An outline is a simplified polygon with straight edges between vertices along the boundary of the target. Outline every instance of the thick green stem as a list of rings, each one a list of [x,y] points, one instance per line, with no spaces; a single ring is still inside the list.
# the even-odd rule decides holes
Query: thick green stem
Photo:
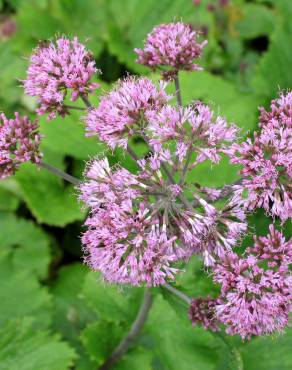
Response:
[[[146,289],[143,300],[141,305],[137,316],[130,329],[128,333],[122,340],[115,349],[110,356],[98,370],[107,370],[111,368],[117,361],[119,361],[136,339],[140,333],[147,318],[153,301],[153,297],[149,289]]]

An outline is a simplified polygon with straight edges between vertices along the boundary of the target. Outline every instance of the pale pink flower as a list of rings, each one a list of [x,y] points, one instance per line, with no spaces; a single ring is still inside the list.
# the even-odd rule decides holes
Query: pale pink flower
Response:
[[[260,127],[267,127],[274,128],[285,127],[292,128],[292,92],[290,91],[285,92],[287,93],[281,92],[278,99],[272,100],[271,105],[271,111],[266,111],[262,106],[260,109]]]
[[[220,155],[225,152],[229,145],[235,140],[237,133],[237,128],[233,125],[228,125],[225,119],[220,116],[215,117],[214,114],[207,105],[197,103],[196,105],[185,108],[178,108],[168,105],[166,105],[157,111],[153,110],[147,113],[147,117],[149,122],[149,128],[150,144],[158,154],[172,142],[175,148],[173,154],[178,157],[179,162],[183,162],[186,158],[189,151],[195,156],[192,160],[190,168],[192,168],[197,164],[207,160],[216,163],[220,162]]]
[[[147,110],[156,110],[162,107],[171,98],[166,93],[164,89],[166,85],[162,84],[157,88],[148,78],[129,77],[124,80],[120,81],[113,90],[101,98],[98,108],[90,109],[85,119],[88,136],[97,135],[100,139],[104,141],[112,148],[119,146],[126,148],[129,138],[136,133],[141,134],[147,125],[147,121],[145,115]]]
[[[84,45],[80,43],[76,37],[71,41],[63,37],[54,42],[41,43],[34,52],[31,57],[26,79],[24,82],[24,87],[25,91],[28,95],[36,97],[39,106],[37,110],[38,114],[49,113],[48,119],[52,119],[58,114],[63,116],[69,112],[64,103],[66,96],[70,93],[70,100],[74,101],[79,97],[85,97],[99,85],[91,82],[91,78],[98,72],[92,54],[86,50]]]
[[[263,208],[272,216],[278,216],[283,222],[292,217],[292,187],[291,183],[292,169],[292,131],[291,116],[292,112],[291,105],[292,94],[288,93],[287,95],[283,95],[278,99],[272,102],[272,111],[269,113],[262,109],[261,112],[261,130],[259,134],[255,133],[253,141],[249,138],[244,142],[240,144],[234,144],[229,153],[232,163],[237,163],[243,166],[241,173],[243,177],[242,184],[233,187],[237,194],[242,193],[247,193],[242,201],[248,209],[252,210],[258,207]]]
[[[155,70],[158,66],[167,66],[176,71],[181,70],[199,70],[203,69],[192,61],[198,58],[201,56],[203,47],[207,44],[206,40],[201,43],[197,42],[198,35],[196,31],[194,31],[190,25],[179,22],[176,23],[162,24],[155,27],[147,37],[145,44],[144,49],[134,49],[138,56],[137,62],[150,67]]]
[[[114,283],[154,286],[161,284],[165,284],[167,280],[172,280],[178,269],[173,265],[182,253],[181,248],[176,242],[176,238],[167,231],[164,218],[154,208],[154,204],[147,203],[147,191],[156,190],[145,184],[147,176],[142,176],[142,179],[121,168],[114,170],[110,169],[107,159],[94,160],[90,165],[87,171],[87,181],[80,185],[81,193],[80,197],[91,209],[91,213],[85,224],[88,228],[82,238],[85,254],[85,261],[95,270],[101,271],[105,279]]]
[[[188,315],[193,325],[197,325],[199,324],[203,326],[206,330],[210,330],[215,332],[220,331],[218,319],[216,317],[216,306],[219,302],[219,300],[210,298],[211,297],[203,298],[199,297],[193,299],[189,308]]]
[[[39,152],[40,136],[38,132],[38,125],[36,121],[30,122],[27,116],[21,117],[17,112],[14,119],[9,119],[2,113],[0,116],[0,178],[4,178],[13,175],[20,164],[29,161],[37,163],[41,160],[41,153]]]
[[[85,260],[93,269],[101,271],[107,280],[118,283],[128,283],[134,285],[139,285],[143,284],[152,285],[162,284],[171,279],[178,270],[175,264],[180,261],[184,261],[194,254],[202,254],[206,265],[213,265],[215,261],[227,252],[237,243],[246,227],[244,213],[235,206],[229,202],[220,209],[206,202],[198,189],[194,194],[197,204],[193,207],[181,201],[185,187],[178,184],[170,184],[162,177],[160,161],[156,161],[154,155],[139,161],[141,169],[137,174],[133,175],[128,170],[118,167],[111,169],[107,159],[96,159],[89,164],[86,174],[86,181],[80,185],[80,198],[90,209],[90,215],[84,225],[88,228],[82,239],[86,256]]]
[[[214,280],[222,285],[221,292],[220,303],[216,307],[216,318],[227,326],[226,332],[232,335],[239,334],[243,339],[249,338],[253,335],[259,335],[270,334],[277,331],[282,331],[288,322],[291,309],[291,293],[292,283],[291,274],[289,270],[289,265],[291,261],[292,239],[286,242],[281,233],[275,230],[271,224],[270,229],[270,234],[266,237],[255,238],[255,246],[248,249],[248,253],[243,259],[234,253],[229,253],[222,257],[220,262],[214,267]]]
[[[199,201],[205,209],[207,215],[203,219],[205,224],[205,228],[198,244],[193,246],[197,253],[202,253],[205,266],[213,266],[216,260],[223,258],[228,253],[238,244],[247,228],[246,217],[241,207],[229,199],[224,205],[219,208],[211,205],[199,198]],[[208,222],[205,221],[209,218]]]

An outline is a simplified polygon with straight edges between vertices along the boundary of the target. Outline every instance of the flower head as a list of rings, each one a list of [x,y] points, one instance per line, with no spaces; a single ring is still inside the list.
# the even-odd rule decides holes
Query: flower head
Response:
[[[273,226],[270,226],[270,235],[266,237],[256,238],[254,247],[248,249],[249,254],[245,257],[241,258],[234,253],[228,253],[214,269],[214,280],[222,285],[221,294],[221,302],[216,306],[217,316],[218,320],[225,324],[227,327],[226,331],[231,335],[240,334],[242,338],[249,338],[253,335],[262,335],[280,331],[287,325],[291,308],[291,293],[292,283],[291,274],[289,271],[289,265],[291,261],[292,239],[286,242],[281,233],[275,230]]]
[[[155,155],[139,161],[140,169],[137,174],[133,175],[128,170],[118,167],[114,169],[110,167],[107,159],[96,159],[89,164],[86,174],[86,181],[80,185],[80,198],[90,209],[90,215],[85,224],[87,230],[82,239],[86,256],[85,260],[93,269],[101,271],[106,279],[112,282],[127,283],[134,285],[139,285],[143,284],[152,285],[164,284],[167,280],[172,279],[177,271],[176,263],[187,259],[193,254],[203,254],[206,265],[213,265],[214,261],[234,246],[246,226],[243,215],[232,205],[228,203],[220,210],[209,204],[202,198],[204,194],[199,195],[199,190],[194,194],[198,203],[193,207],[181,199],[186,188],[177,184],[170,184],[162,178],[161,167],[163,161],[155,159]]]
[[[0,178],[4,178],[13,175],[20,164],[24,162],[31,161],[36,163],[40,161],[41,155],[39,151],[40,137],[38,133],[38,126],[36,122],[29,121],[28,117],[21,117],[17,112],[14,119],[9,119],[2,113],[0,116]]]
[[[270,215],[280,217],[283,222],[292,216],[292,187],[291,183],[292,171],[292,100],[292,93],[288,93],[287,95],[283,95],[278,99],[272,102],[272,111],[268,113],[263,109],[261,109],[260,125],[261,129],[260,134],[254,133],[253,142],[250,138],[240,144],[234,144],[230,152],[232,163],[239,163],[244,167],[241,171],[243,177],[242,185],[237,185],[234,189],[237,194],[247,192],[247,194],[243,201],[247,208],[251,210],[258,207],[264,208]]]
[[[169,146],[169,142],[172,141],[175,148],[174,155],[178,158],[179,162],[183,162],[189,153],[196,156],[192,161],[192,169],[197,164],[207,160],[217,163],[220,161],[220,154],[224,153],[226,149],[234,140],[237,134],[237,128],[233,125],[228,125],[225,119],[220,116],[215,117],[213,113],[208,106],[198,102],[196,105],[185,108],[176,108],[167,104],[158,111],[150,111],[147,116],[149,121],[150,143],[158,154],[164,153],[162,149]]]
[[[215,332],[220,330],[216,316],[216,306],[220,301],[217,299],[213,299],[209,297],[205,298],[199,298],[193,299],[189,308],[189,318],[194,325],[201,324],[206,330],[210,330]]]
[[[157,212],[150,207],[142,193],[147,191],[147,186],[144,182],[146,178],[141,179],[124,169],[119,168],[114,171],[110,168],[106,159],[93,161],[87,172],[88,180],[81,185],[81,199],[91,207],[91,215],[86,222],[88,229],[84,234],[82,240],[85,246],[86,262],[94,269],[102,272],[106,280],[117,283],[136,285],[146,284],[148,286],[154,286],[165,283],[167,279],[173,279],[174,275],[178,270],[172,265],[177,261],[180,247],[176,243],[176,238],[167,234],[165,224]]]
[[[142,78],[128,77],[117,84],[114,90],[101,98],[98,108],[91,109],[86,118],[86,122],[88,135],[98,135],[100,139],[104,141],[112,148],[119,146],[126,148],[129,137],[136,133],[141,133],[146,125],[145,113],[149,110],[156,110],[162,107],[171,98],[166,93],[162,84],[158,89],[148,78]]]
[[[260,127],[281,128],[279,127],[288,128],[292,128],[292,91],[288,91],[287,93],[281,92],[279,98],[271,101],[271,111],[266,111],[262,106],[260,109]]]
[[[144,49],[134,49],[138,56],[137,62],[155,69],[159,66],[167,66],[176,71],[181,70],[198,70],[203,69],[193,62],[193,60],[199,58],[201,55],[203,47],[207,44],[207,40],[200,43],[197,40],[197,33],[192,29],[190,25],[179,22],[175,23],[163,24],[155,27],[147,37],[145,44]]]
[[[37,101],[39,105],[38,114],[49,113],[49,119],[54,118],[58,114],[63,116],[68,112],[64,102],[67,94],[70,90],[70,97],[71,101],[75,101],[79,96],[85,96],[99,85],[90,81],[93,75],[98,71],[95,65],[95,62],[92,56],[78,40],[76,37],[71,41],[63,37],[54,42],[40,44],[30,58],[30,65],[27,72],[27,77],[24,83],[25,92],[29,95],[37,97]]]

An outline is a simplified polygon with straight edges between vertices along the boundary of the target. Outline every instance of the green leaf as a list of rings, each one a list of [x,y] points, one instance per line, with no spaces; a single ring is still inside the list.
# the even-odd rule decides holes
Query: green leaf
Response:
[[[240,34],[240,38],[254,38],[270,34],[273,30],[275,25],[275,16],[273,10],[263,5],[251,3],[247,3],[242,5],[240,9],[242,13],[242,17],[236,24],[236,29]]]
[[[47,327],[51,320],[51,298],[46,289],[41,287],[35,276],[28,270],[23,269],[21,270],[15,269],[14,270],[10,251],[0,251],[0,278],[1,282],[0,291],[0,299],[1,303],[0,308],[0,325],[11,319],[24,317],[25,316],[33,316],[40,327]]]
[[[50,258],[49,241],[47,235],[38,227],[30,221],[18,218],[12,214],[6,213],[0,213],[0,227],[1,231],[0,236],[0,248],[4,250],[8,248],[12,251],[12,259],[15,270],[24,270],[27,272],[35,273],[40,279],[47,277]]]
[[[83,219],[83,213],[75,195],[75,191],[72,186],[64,186],[63,181],[55,175],[44,169],[39,169],[35,165],[27,163],[22,166],[17,173],[15,177],[22,191],[24,200],[34,216],[35,216],[38,222],[56,226],[64,226],[69,223],[74,221]]]
[[[104,320],[100,320],[91,324],[89,324],[83,332],[81,338],[82,342],[90,356],[91,359],[96,362],[97,366],[98,367],[103,364],[110,355],[114,349],[119,343],[125,334],[122,327],[118,323],[111,321]]]
[[[187,295],[192,297],[205,296],[210,295],[215,296],[219,293],[217,288],[213,282],[212,276],[205,268],[201,257],[195,255],[189,260],[184,268],[183,272],[177,275],[176,282],[178,289],[183,290]]]
[[[89,49],[91,49],[96,59],[100,54],[103,47],[103,39],[105,31],[105,5],[107,0],[84,0],[81,2],[78,0],[54,0],[49,3],[48,9],[61,26],[67,36],[70,37],[78,36],[79,40],[83,43],[87,39],[86,44]]]
[[[133,49],[143,46],[143,41],[151,30],[155,26],[161,23],[171,22],[182,18],[184,22],[192,21],[200,22],[202,14],[198,9],[196,11],[192,2],[188,0],[162,0],[158,1],[154,0],[148,0],[143,2],[135,0],[126,0],[121,3],[119,0],[109,0],[107,4],[108,6],[108,27],[107,42],[110,52],[116,56],[120,62],[126,64],[128,68],[138,73],[144,73],[148,70],[135,62],[137,56]]]
[[[239,350],[239,345],[233,338],[226,334],[221,332],[218,332],[214,334],[218,339],[218,345],[215,344],[219,358],[219,360],[217,365],[216,370],[243,370],[245,369],[240,351]]]
[[[202,72],[181,72],[179,76],[183,100],[183,104],[188,104],[195,100],[202,100],[204,103],[211,104],[216,114],[219,114],[225,116],[229,122],[233,122],[244,130],[255,129],[258,115],[258,107],[260,99],[256,96],[241,92],[237,88],[232,82],[225,80],[221,77],[213,75],[205,71]]]
[[[20,201],[13,193],[3,188],[0,188],[0,211],[14,211],[18,208]]]
[[[89,272],[85,279],[83,290],[83,296],[87,304],[98,313],[99,316],[104,319],[120,321],[127,321],[131,322],[134,318],[138,310],[142,298],[143,292],[143,288],[124,287],[124,288],[104,282],[98,273]]]
[[[0,77],[1,83],[0,98],[6,103],[12,104],[16,104],[19,100],[23,94],[23,90],[19,88],[19,82],[16,78],[23,78],[25,71],[26,66],[23,60],[21,60],[19,55],[13,50],[13,43],[0,43],[0,56],[1,54],[0,63]],[[1,107],[2,112],[3,107]]]
[[[87,323],[94,321],[97,317],[95,313],[87,307],[81,296],[81,290],[83,286],[85,278],[89,272],[88,268],[80,263],[76,263],[68,266],[65,266],[59,270],[58,277],[52,286],[51,291],[53,295],[54,308],[53,315],[53,327],[62,333],[65,339],[72,341],[78,348],[79,345],[79,335],[85,327]]]
[[[72,366],[76,356],[73,349],[66,343],[61,341],[57,335],[52,336],[49,332],[36,330],[33,326],[33,321],[27,317],[21,320],[14,320],[7,323],[0,331],[0,370],[9,370],[65,370]]]
[[[113,366],[113,370],[127,370],[131,369],[148,370],[153,370],[152,363],[152,356],[151,352],[146,350],[142,347],[136,347],[134,348],[129,350],[121,359],[117,364]]]
[[[221,160],[217,165],[209,161],[205,161],[199,164],[192,170],[187,174],[186,178],[188,182],[196,182],[203,186],[220,187],[234,182],[239,179],[239,172],[240,166],[238,165],[230,164],[229,160],[226,156],[222,156]]]
[[[292,357],[291,353],[292,339],[292,329],[288,328],[286,331],[286,334],[273,337],[259,337],[245,343],[242,347],[241,351],[243,359],[244,364],[244,368],[250,370],[290,370],[292,367]]]
[[[271,98],[275,98],[279,89],[286,89],[292,87],[292,75],[289,67],[292,62],[292,56],[291,52],[292,44],[292,40],[291,36],[292,28],[291,20],[292,14],[292,3],[288,0],[279,0],[277,3],[279,7],[279,13],[276,19],[276,27],[274,32],[271,37],[271,41],[268,50],[261,59],[255,76],[253,81],[253,85],[257,92],[261,94],[270,100]]]
[[[96,367],[101,366],[112,353],[127,333],[127,331],[117,323],[111,321],[103,320],[88,325],[82,334],[82,341],[92,360],[96,363]],[[116,364],[111,367],[115,370],[126,370],[131,369],[148,370],[152,370],[152,353],[141,347],[136,345],[134,348],[130,348]],[[110,336],[107,334],[110,333]]]
[[[95,156],[99,153],[104,152],[106,148],[105,145],[99,142],[96,137],[91,138],[85,137],[84,123],[80,123],[80,114],[74,111],[71,111],[69,116],[65,118],[57,118],[51,122],[47,122],[46,117],[42,117],[40,122],[41,132],[44,136],[42,143],[44,150],[48,149],[66,156],[71,156],[83,160]]]
[[[192,327],[191,323],[186,323],[181,320],[177,320],[177,317],[167,302],[160,297],[157,297],[152,308],[148,319],[145,326],[145,330],[153,336],[155,353],[167,370],[177,369],[184,370],[194,369],[195,370],[214,370],[217,359],[217,353],[211,348],[214,343],[214,339],[211,333],[204,330],[198,327]]]

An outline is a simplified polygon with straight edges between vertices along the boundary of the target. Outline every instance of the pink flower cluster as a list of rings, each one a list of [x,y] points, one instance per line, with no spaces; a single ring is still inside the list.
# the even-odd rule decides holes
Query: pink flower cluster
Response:
[[[97,108],[90,109],[85,119],[88,136],[96,135],[112,148],[119,146],[126,148],[130,137],[136,134],[148,141],[155,154],[158,161],[167,161],[172,164],[174,158],[178,158],[181,165],[188,155],[197,157],[192,159],[192,168],[202,161],[209,160],[217,164],[220,160],[220,156],[236,138],[237,128],[233,125],[228,125],[223,117],[215,117],[209,107],[200,103],[186,108],[177,108],[167,104],[172,97],[166,94],[163,84],[159,89],[147,78],[134,78],[130,77],[120,82],[113,91],[102,97]],[[170,144],[175,146],[175,150],[171,153],[169,149]]]
[[[225,324],[227,333],[231,335],[239,334],[244,339],[248,339],[255,335],[263,335],[281,331],[287,326],[289,319],[289,314],[292,310],[292,277],[289,268],[292,262],[292,238],[287,242],[282,234],[271,225],[269,226],[270,234],[265,237],[254,237],[254,245],[247,249],[247,255],[243,258],[232,252],[222,257],[214,268],[214,281],[221,284],[221,294],[217,299],[208,298],[193,299],[189,309],[189,317],[194,325],[200,324],[206,329],[214,331],[220,330],[220,324]]]
[[[192,168],[203,161],[209,160],[217,164],[220,160],[220,153],[224,152],[229,145],[235,140],[237,133],[237,128],[233,125],[228,125],[225,119],[220,116],[214,117],[214,114],[209,107],[201,103],[198,103],[193,106],[185,108],[178,108],[168,105],[165,106],[160,110],[149,112],[148,116],[150,136],[151,138],[150,143],[156,152],[162,156],[171,141],[175,147],[174,155],[182,162],[185,160],[187,155],[197,155],[192,160]]]
[[[202,254],[206,266],[214,265],[216,259],[231,251],[247,228],[244,211],[237,205],[237,199],[227,200],[219,205],[210,204],[220,196],[221,191],[184,183],[185,173],[201,162],[207,160],[217,163],[237,134],[236,126],[230,125],[221,117],[216,117],[208,107],[200,103],[186,108],[176,108],[167,104],[171,97],[166,94],[164,86],[156,87],[148,78],[135,78],[131,77],[119,82],[113,91],[101,98],[99,107],[89,110],[85,118],[88,135],[96,135],[112,148],[118,146],[127,149],[131,136],[139,135],[149,147],[150,153],[144,158],[138,159],[139,171],[135,176],[121,169],[113,173],[102,160],[95,160],[86,175],[90,180],[81,185],[81,198],[91,209],[91,216],[86,223],[89,228],[82,239],[88,254],[87,260],[94,269],[101,270],[108,280],[123,283],[129,282],[134,285],[144,283],[151,285],[163,284],[177,270],[167,270],[164,263],[153,268],[146,279],[145,270],[146,262],[138,264],[135,252],[139,254],[138,262],[155,241],[159,251],[164,250],[170,265],[194,254]],[[178,183],[168,175],[172,170],[183,174],[181,179]],[[129,229],[128,221],[135,231],[125,233],[123,238],[118,232],[118,224],[123,231]],[[97,173],[94,168],[102,168],[107,167],[104,179]],[[194,204],[189,203],[187,199],[191,194]],[[127,208],[127,218],[124,217],[124,204]],[[132,179],[130,183],[124,180],[125,176]],[[139,216],[145,213],[145,220]],[[108,210],[114,207],[114,213]],[[140,249],[141,240],[145,240]],[[117,247],[121,253],[117,256]],[[115,264],[109,261],[114,258]],[[134,262],[130,259],[135,255]],[[159,275],[164,267],[163,274]]]
[[[247,195],[244,201],[246,207],[250,210],[260,207],[265,209],[270,215],[279,217],[283,222],[292,217],[292,187],[291,183],[292,171],[292,92],[282,95],[271,103],[271,112],[267,112],[261,107],[260,125],[261,129],[260,133],[254,133],[254,140],[249,139],[241,144],[234,144],[231,153],[231,162],[243,165],[242,173],[243,177],[242,185],[235,186],[234,189],[237,194],[247,191]]]
[[[40,162],[41,155],[39,151],[40,137],[37,123],[29,121],[28,117],[21,117],[17,112],[14,119],[9,119],[2,113],[0,116],[0,179],[8,177],[14,174],[18,166],[23,162],[32,161],[36,163]]]
[[[27,72],[27,77],[24,83],[25,92],[29,95],[37,97],[37,101],[39,105],[38,114],[49,113],[49,119],[55,118],[56,114],[64,116],[68,111],[64,102],[68,92],[71,91],[70,96],[71,101],[75,101],[80,96],[86,96],[96,88],[98,84],[89,82],[93,75],[98,72],[93,57],[75,37],[72,42],[65,38],[56,39],[56,43],[51,42],[40,44],[30,58],[30,65]]]
[[[146,160],[139,160],[141,170],[135,175],[122,168],[112,170],[106,159],[96,159],[90,164],[86,174],[87,179],[80,187],[80,198],[86,205],[90,207],[91,213],[86,222],[88,229],[82,238],[86,254],[86,262],[95,270],[100,270],[108,281],[136,285],[146,284],[149,286],[163,284],[168,280],[172,280],[177,270],[176,263],[185,260],[193,254],[203,254],[205,265],[213,265],[217,256],[221,258],[227,252],[231,251],[246,228],[245,215],[235,204],[228,202],[218,209],[206,202],[198,189],[195,196],[198,203],[195,208],[182,201],[184,189],[177,184],[169,184],[162,178],[160,164],[153,156]]]
[[[179,22],[176,23],[162,24],[154,28],[147,37],[145,44],[144,49],[134,49],[138,56],[137,62],[155,69],[160,66],[167,66],[175,70],[173,71],[184,70],[190,71],[203,69],[193,62],[193,60],[199,58],[201,55],[203,47],[207,44],[207,40],[200,43],[197,40],[197,34],[190,25]]]
[[[86,174],[88,181],[82,184],[80,188],[81,192],[80,198],[91,208],[91,214],[86,223],[88,230],[84,233],[82,241],[85,246],[86,260],[90,267],[103,273],[105,279],[111,282],[135,285],[145,284],[150,287],[165,283],[166,279],[173,279],[177,269],[171,266],[182,252],[176,242],[176,237],[168,237],[165,223],[159,216],[157,210],[150,208],[145,200],[146,196],[142,194],[147,190],[146,179],[140,179],[121,167],[114,171],[110,168],[107,159],[102,160],[94,160],[89,167]]]
[[[218,321],[216,318],[216,306],[220,301],[217,299],[213,299],[208,297],[206,298],[199,298],[193,299],[189,308],[189,318],[193,325],[197,325],[199,324],[203,326],[206,330],[210,330],[215,332],[220,330]]]
[[[90,110],[86,118],[87,132],[89,136],[94,135],[98,135],[100,139],[104,141],[112,148],[119,146],[126,148],[129,139],[133,134],[137,134],[143,131],[145,124],[145,115],[148,110],[156,110],[162,107],[171,98],[166,93],[164,89],[165,85],[161,84],[158,89],[148,78],[141,78],[129,77],[124,80],[119,82],[114,89],[105,96],[101,97],[99,106]]]
[[[266,237],[255,238],[254,246],[248,249],[248,253],[244,258],[240,258],[237,254],[231,253],[222,258],[220,263],[214,269],[214,280],[222,285],[221,292],[221,303],[216,306],[217,319],[227,326],[226,332],[232,335],[239,334],[243,339],[249,338],[253,335],[262,335],[280,331],[287,325],[292,305],[292,278],[289,270],[289,266],[292,262],[292,239],[286,242],[282,234],[271,225],[270,228],[270,234]]]

